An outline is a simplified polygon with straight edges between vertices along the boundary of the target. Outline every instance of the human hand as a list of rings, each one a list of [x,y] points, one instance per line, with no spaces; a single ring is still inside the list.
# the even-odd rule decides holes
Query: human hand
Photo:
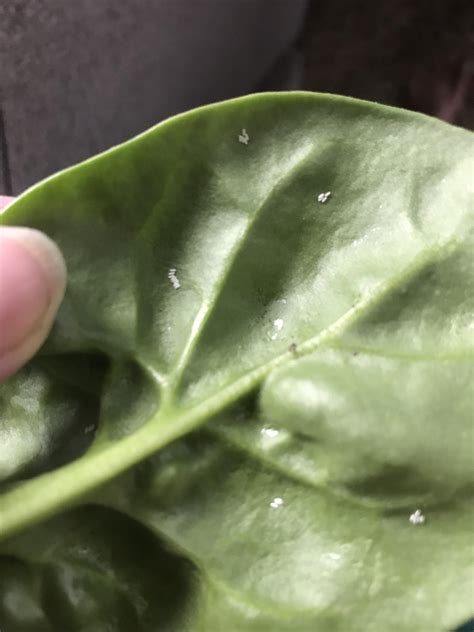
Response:
[[[66,282],[66,266],[60,250],[52,240],[39,231],[29,228],[0,226],[0,382],[12,374],[30,359],[43,343],[51,328],[58,308],[63,298]],[[0,214],[13,199],[0,196]]]

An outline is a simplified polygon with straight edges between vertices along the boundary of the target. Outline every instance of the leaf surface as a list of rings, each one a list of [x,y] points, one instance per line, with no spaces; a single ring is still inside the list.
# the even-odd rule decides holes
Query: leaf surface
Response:
[[[64,616],[72,629],[100,630],[106,608],[127,613],[110,622],[110,630],[135,629],[151,630],[308,631],[449,630],[472,615],[473,365],[473,283],[472,134],[426,117],[340,97],[295,93],[284,95],[258,95],[203,108],[168,120],[141,136],[35,186],[8,209],[0,222],[40,227],[58,242],[65,255],[71,280],[51,338],[30,365],[0,388],[0,531],[5,539],[0,567],[6,595],[29,595],[34,624],[48,630],[65,629],[48,609],[47,593],[67,595]],[[89,611],[68,592],[69,580],[91,599],[95,581],[84,580],[80,562],[68,557],[70,547],[89,547],[90,535],[77,518],[82,512],[95,537],[87,565],[110,552],[110,575],[121,575]],[[140,536],[131,537],[132,552],[123,560],[106,534],[130,530],[141,532],[153,551],[138,588],[134,586]],[[153,607],[153,576],[162,577],[160,558],[177,554],[176,599]],[[30,526],[69,507],[83,504],[48,523],[55,536],[53,548],[39,535],[47,528]],[[28,628],[5,597],[0,612],[13,631]],[[419,508],[426,522],[414,526],[408,518]],[[187,622],[177,618],[177,603]],[[239,140],[245,127],[248,143]]]

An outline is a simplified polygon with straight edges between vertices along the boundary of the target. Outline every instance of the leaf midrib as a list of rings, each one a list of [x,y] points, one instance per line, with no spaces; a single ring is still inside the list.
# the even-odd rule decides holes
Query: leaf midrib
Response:
[[[91,452],[59,469],[23,483],[0,498],[0,537],[6,537],[23,528],[46,518],[59,510],[74,504],[98,487],[150,456],[170,443],[189,433],[251,391],[272,371],[295,357],[290,351],[286,351],[255,368],[223,388],[217,393],[191,406],[182,406],[180,411],[168,404],[135,433],[107,448]],[[436,260],[452,245],[454,240],[449,240],[422,250],[403,270],[388,281],[379,283],[373,292],[364,296],[337,320],[313,337],[299,344],[298,356],[307,355],[341,334],[361,316],[374,307],[390,293]]]

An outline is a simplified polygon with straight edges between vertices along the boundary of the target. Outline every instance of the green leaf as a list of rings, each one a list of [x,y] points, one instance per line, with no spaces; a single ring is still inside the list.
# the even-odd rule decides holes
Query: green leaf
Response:
[[[426,117],[341,97],[295,93],[250,96],[177,116],[129,142],[39,184],[18,199],[0,222],[39,227],[56,240],[64,252],[69,270],[69,286],[53,332],[38,357],[0,389],[0,529],[2,536],[0,622],[9,630],[103,630],[106,612],[114,612],[108,630],[270,631],[447,631],[472,616],[473,366],[473,282],[472,134]],[[176,597],[156,601],[155,585],[167,584],[167,567],[173,568]],[[33,524],[75,505],[79,506],[38,527]],[[426,522],[413,525],[415,510]],[[55,614],[52,600],[66,604]]]
[[[177,632],[183,629],[193,573],[192,565],[182,558],[167,551],[157,538],[133,520],[98,507],[87,507],[46,523],[34,531],[34,539],[28,532],[16,540],[14,549],[10,544],[4,547],[5,555],[0,566],[0,612],[2,628],[9,632],[47,632],[80,630],[90,632],[109,630],[124,632],[159,629],[168,632]]]

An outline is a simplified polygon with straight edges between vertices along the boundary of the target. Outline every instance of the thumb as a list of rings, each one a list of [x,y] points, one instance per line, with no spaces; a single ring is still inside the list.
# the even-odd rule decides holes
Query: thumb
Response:
[[[34,229],[15,227],[0,227],[0,381],[19,369],[40,347],[50,330],[57,310],[63,298],[66,281],[66,268],[63,257],[55,243],[44,234]]]

